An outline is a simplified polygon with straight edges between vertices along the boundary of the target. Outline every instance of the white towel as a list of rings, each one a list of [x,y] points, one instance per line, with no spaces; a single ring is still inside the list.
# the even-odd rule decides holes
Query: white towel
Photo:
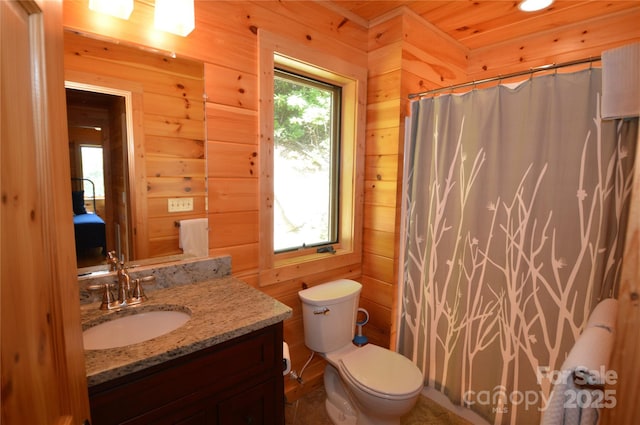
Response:
[[[602,388],[606,382],[609,362],[613,346],[617,311],[617,299],[605,299],[598,304],[590,316],[586,326],[574,345],[562,366],[560,382],[555,384],[542,418],[541,425],[595,425],[599,417],[599,410],[596,405],[605,402],[602,392]],[[580,406],[580,401],[587,402],[587,406]]]
[[[204,257],[208,256],[208,218],[200,218],[196,219],[180,220],[179,241],[179,247],[183,249],[184,254],[197,257]]]
[[[585,329],[595,326],[605,327],[612,330],[616,328],[617,311],[618,301],[613,298],[609,298],[603,300],[596,305],[588,319]]]
[[[603,118],[618,118],[636,116],[640,115],[640,43],[635,43],[602,52],[602,108],[601,113]]]

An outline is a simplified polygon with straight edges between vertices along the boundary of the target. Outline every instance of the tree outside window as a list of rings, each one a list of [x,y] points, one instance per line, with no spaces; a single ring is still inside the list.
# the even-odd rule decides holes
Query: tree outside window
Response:
[[[274,252],[280,252],[333,243],[337,242],[338,226],[338,172],[339,144],[340,88],[335,86],[282,71],[276,71],[274,84]]]

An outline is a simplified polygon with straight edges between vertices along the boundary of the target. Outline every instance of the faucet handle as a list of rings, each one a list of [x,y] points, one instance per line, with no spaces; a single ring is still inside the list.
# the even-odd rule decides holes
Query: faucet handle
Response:
[[[88,285],[86,290],[92,291],[99,290],[103,290],[102,301],[100,307],[101,310],[109,310],[115,301],[111,290],[115,285],[112,283],[106,283],[102,284]]]
[[[144,290],[141,283],[141,279],[140,278],[136,278],[135,280],[134,278],[134,284],[132,290],[131,298],[133,303],[139,303],[143,302],[147,300],[147,296],[145,295]]]
[[[133,303],[142,303],[148,299],[144,292],[143,285],[148,284],[156,284],[156,277],[152,275],[144,277],[133,279],[133,285],[131,297]]]

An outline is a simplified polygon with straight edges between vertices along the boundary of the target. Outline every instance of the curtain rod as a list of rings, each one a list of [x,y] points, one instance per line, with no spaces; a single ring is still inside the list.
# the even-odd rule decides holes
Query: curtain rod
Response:
[[[524,75],[531,75],[537,72],[547,71],[570,66],[600,61],[602,57],[598,56],[556,64],[543,65],[543,66],[531,68],[529,70],[516,72],[512,73],[468,82],[439,88],[416,93],[412,93],[407,96],[410,99],[420,98],[432,94],[434,94],[445,91],[451,91],[457,89],[501,80]]]

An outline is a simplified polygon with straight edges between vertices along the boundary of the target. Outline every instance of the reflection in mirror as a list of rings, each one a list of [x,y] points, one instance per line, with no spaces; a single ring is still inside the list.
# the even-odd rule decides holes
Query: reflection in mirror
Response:
[[[131,260],[130,249],[133,245],[128,223],[130,222],[128,181],[127,138],[133,138],[126,123],[132,121],[130,110],[131,100],[130,93],[96,86],[82,85],[71,82],[66,82],[66,96],[70,161],[71,167],[74,232],[78,268],[84,268],[104,264],[107,249],[115,251],[119,259],[126,261]]]
[[[166,56],[145,50],[83,36],[68,30],[65,34],[65,77],[67,89],[71,176],[81,179],[71,192],[85,192],[77,195],[87,218],[101,218],[104,222],[104,243],[94,237],[76,240],[79,274],[105,269],[103,250],[116,250],[121,259],[132,264],[150,264],[185,257],[185,251],[181,245],[180,223],[202,222],[207,217],[206,204],[205,116],[204,105],[204,68],[202,63]],[[208,254],[208,241],[205,236],[204,249],[196,250],[198,256]],[[205,221],[203,234],[207,235],[207,225]]]

